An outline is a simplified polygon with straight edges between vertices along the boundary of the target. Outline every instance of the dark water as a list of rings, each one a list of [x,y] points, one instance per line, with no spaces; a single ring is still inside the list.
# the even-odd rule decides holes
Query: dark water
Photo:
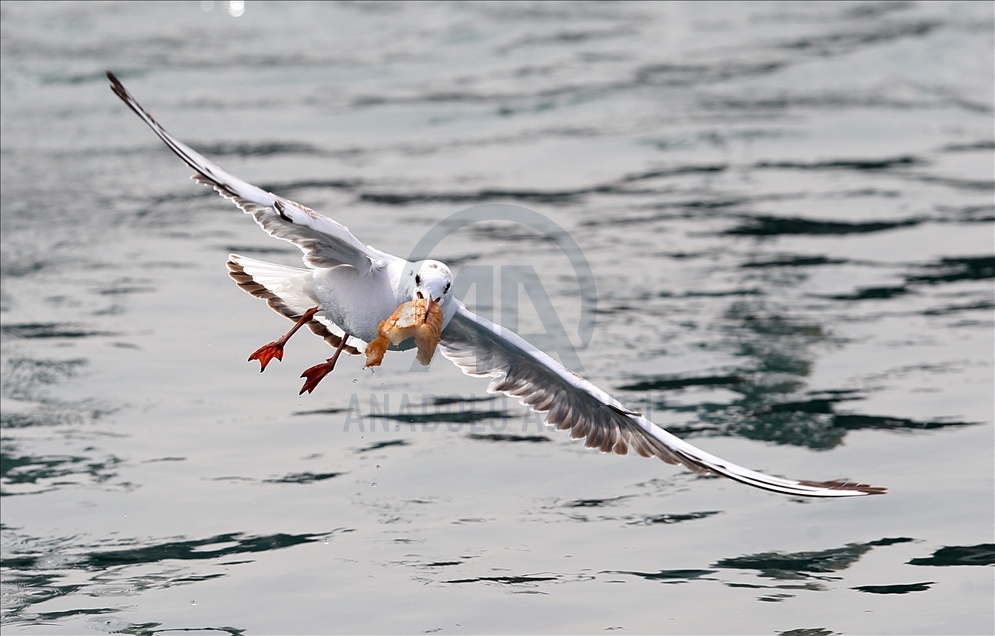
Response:
[[[2,95],[2,622],[5,633],[330,633],[334,632],[991,633],[993,618],[993,347],[995,256],[992,3],[248,5],[237,19],[218,4],[2,4]],[[566,229],[589,262],[597,290],[596,327],[584,348],[577,274],[562,251],[537,231],[503,221],[469,226],[444,239],[432,255],[476,273],[533,268],[579,356],[585,376],[715,454],[766,472],[810,479],[848,477],[891,488],[888,496],[842,501],[795,501],[642,459],[604,456],[551,430],[439,358],[426,373],[410,372],[412,354],[394,354],[374,375],[350,358],[311,395],[297,398],[300,371],[329,355],[321,341],[303,336],[262,376],[244,358],[288,325],[229,281],[223,263],[229,251],[295,265],[300,255],[186,177],[189,173],[108,90],[104,70],[111,68],[169,129],[234,173],[335,217],[366,242],[403,256],[439,221],[470,205],[497,202],[526,206]],[[521,294],[520,331],[544,331],[530,295]],[[478,286],[466,301],[499,317],[499,304]]]

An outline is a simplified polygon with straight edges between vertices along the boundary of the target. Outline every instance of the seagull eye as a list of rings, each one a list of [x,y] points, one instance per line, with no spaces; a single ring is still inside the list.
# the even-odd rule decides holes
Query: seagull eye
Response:
[[[444,293],[448,293],[450,289],[451,285],[451,283],[447,283],[444,290]]]
[[[421,281],[420,275],[416,275],[415,277],[415,281],[416,285],[420,285]]]

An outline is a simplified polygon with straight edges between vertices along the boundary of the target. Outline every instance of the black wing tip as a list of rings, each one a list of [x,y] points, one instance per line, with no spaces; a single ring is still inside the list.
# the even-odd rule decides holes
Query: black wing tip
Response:
[[[211,175],[210,165],[203,165],[190,156],[187,151],[193,151],[172,138],[160,124],[137,101],[124,86],[112,71],[107,70],[106,74],[111,83],[111,90],[134,112],[145,121],[167,146],[167,147],[198,173],[190,177],[200,184],[216,188],[221,196],[232,197],[239,196],[237,192]]]
[[[845,480],[839,479],[825,482],[807,481],[799,481],[800,484],[807,486],[839,491],[851,491],[865,495],[876,495],[887,494],[887,487],[878,487]]]
[[[151,121],[155,126],[159,126],[157,122],[141,107],[119,79],[112,71],[107,70],[106,75],[111,83],[110,87],[113,93],[117,96],[136,113],[143,118]]]
[[[122,83],[112,71],[108,70],[106,72],[107,77],[111,83],[111,89],[118,97],[127,102],[130,97],[130,95]]]

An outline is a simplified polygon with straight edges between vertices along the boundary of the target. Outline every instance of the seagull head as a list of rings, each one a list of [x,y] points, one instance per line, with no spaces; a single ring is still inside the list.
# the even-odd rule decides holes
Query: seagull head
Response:
[[[424,298],[434,304],[448,305],[447,301],[451,296],[453,276],[449,268],[441,262],[433,260],[426,260],[414,265],[411,272],[414,284],[413,288],[412,299]]]

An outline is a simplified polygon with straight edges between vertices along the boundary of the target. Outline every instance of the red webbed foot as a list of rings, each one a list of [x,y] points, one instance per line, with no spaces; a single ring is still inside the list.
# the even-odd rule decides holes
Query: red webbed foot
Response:
[[[257,360],[261,363],[260,372],[264,371],[268,363],[274,358],[282,361],[284,346],[280,341],[275,341],[262,346],[249,356],[248,361]]]
[[[306,391],[310,393],[314,390],[322,379],[326,375],[334,369],[338,357],[347,345],[349,335],[345,334],[340,341],[333,356],[329,358],[324,362],[309,368],[302,373],[301,378],[308,378],[298,395],[302,395]]]
[[[323,362],[307,369],[302,373],[301,377],[307,379],[299,393],[301,396],[305,391],[311,393],[325,376],[333,370],[335,366],[337,355]]]
[[[319,309],[317,306],[306,311],[301,317],[297,319],[294,326],[282,337],[259,348],[249,356],[248,361],[259,360],[261,364],[260,372],[264,371],[269,361],[275,358],[282,361],[283,351],[285,343],[305,324],[312,319]]]

